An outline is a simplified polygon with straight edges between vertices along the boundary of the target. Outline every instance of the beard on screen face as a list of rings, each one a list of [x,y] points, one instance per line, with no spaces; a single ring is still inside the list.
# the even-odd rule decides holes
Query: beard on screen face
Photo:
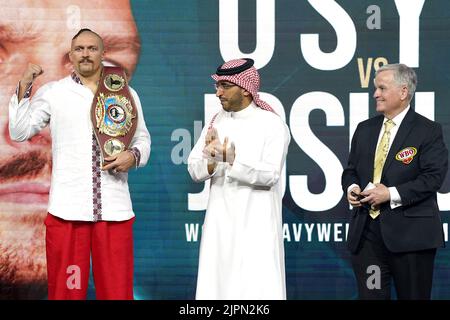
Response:
[[[15,203],[7,202],[0,203],[0,299],[41,299],[46,297],[47,291],[47,280],[45,242],[45,227],[44,222],[47,212],[46,207],[20,202]],[[37,150],[32,150],[0,162],[0,184],[13,184],[17,182],[32,182],[43,177],[48,180],[51,170],[51,158],[49,153]]]
[[[22,299],[37,299],[45,297],[47,280],[45,249],[45,231],[44,220],[46,216],[46,211],[26,212],[22,214],[10,213],[5,213],[2,208],[0,212],[0,222],[1,226],[0,233],[0,299],[13,299],[17,298]]]

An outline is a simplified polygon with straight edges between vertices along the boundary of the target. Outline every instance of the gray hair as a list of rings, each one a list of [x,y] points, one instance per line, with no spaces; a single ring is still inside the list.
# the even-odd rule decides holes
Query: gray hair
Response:
[[[417,75],[413,69],[404,64],[386,64],[381,67],[376,71],[375,76],[376,76],[381,72],[389,70],[393,70],[393,77],[395,82],[399,85],[406,85],[408,90],[408,98],[410,102],[416,90],[417,82]]]

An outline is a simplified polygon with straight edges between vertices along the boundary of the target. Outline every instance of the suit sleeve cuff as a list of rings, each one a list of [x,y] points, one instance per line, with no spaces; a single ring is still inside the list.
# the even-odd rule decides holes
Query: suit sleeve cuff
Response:
[[[394,187],[390,187],[388,188],[390,195],[390,205],[391,209],[394,209],[398,207],[402,206],[402,201],[400,196],[396,188]]]

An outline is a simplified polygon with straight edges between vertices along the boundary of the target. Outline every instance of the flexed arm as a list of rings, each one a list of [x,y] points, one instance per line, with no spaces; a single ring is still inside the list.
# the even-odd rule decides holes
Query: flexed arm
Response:
[[[29,63],[19,83],[18,89],[11,99],[9,106],[9,131],[11,139],[15,141],[24,141],[32,137],[44,128],[50,122],[50,106],[45,94],[48,92],[48,88],[41,88],[36,93],[31,103],[28,93],[31,89],[32,82],[40,75],[44,72],[40,66]]]
[[[20,81],[18,94],[17,94],[19,104],[22,99],[23,99],[26,92],[32,84],[32,83],[36,78],[42,74],[43,74],[43,70],[40,66],[35,64],[29,63]]]

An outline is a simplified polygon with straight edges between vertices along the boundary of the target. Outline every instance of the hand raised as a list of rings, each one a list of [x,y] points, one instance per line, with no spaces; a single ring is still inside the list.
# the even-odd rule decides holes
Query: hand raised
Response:
[[[228,137],[225,137],[223,145],[218,139],[213,140],[210,144],[206,145],[203,150],[203,158],[207,159],[211,161],[220,162],[227,162],[232,165],[234,161],[235,155],[235,146],[233,142],[228,146],[229,141]]]
[[[42,67],[36,64],[28,63],[28,65],[22,76],[21,80],[21,84],[26,85],[32,82],[39,76],[43,73],[43,71]]]
[[[228,144],[229,140],[228,137],[225,137],[224,144],[223,143],[224,156],[225,162],[227,162],[232,165],[233,165],[235,157],[235,145],[232,141],[229,147]]]
[[[213,127],[213,128],[208,129],[205,139],[205,146],[209,145],[213,140],[220,140],[218,134],[217,129]]]

